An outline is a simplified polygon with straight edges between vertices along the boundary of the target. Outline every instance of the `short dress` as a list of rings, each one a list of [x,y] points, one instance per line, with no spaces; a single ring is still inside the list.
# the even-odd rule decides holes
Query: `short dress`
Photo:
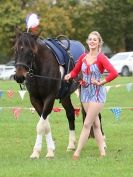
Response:
[[[106,90],[104,85],[98,86],[91,83],[91,80],[92,78],[98,80],[99,82],[102,76],[99,69],[97,65],[97,62],[92,63],[94,64],[88,65],[86,60],[85,59],[84,57],[82,64],[81,69],[83,77],[83,79],[81,80],[83,80],[85,84],[81,84],[81,92],[80,96],[81,94],[80,100],[81,98],[81,102],[94,102],[105,103],[106,99]]]

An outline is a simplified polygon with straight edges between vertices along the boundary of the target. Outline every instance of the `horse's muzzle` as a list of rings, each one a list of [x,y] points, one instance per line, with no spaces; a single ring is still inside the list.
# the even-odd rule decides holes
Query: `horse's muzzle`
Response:
[[[17,83],[23,83],[25,79],[25,77],[24,76],[20,76],[14,75],[14,81],[15,79]]]

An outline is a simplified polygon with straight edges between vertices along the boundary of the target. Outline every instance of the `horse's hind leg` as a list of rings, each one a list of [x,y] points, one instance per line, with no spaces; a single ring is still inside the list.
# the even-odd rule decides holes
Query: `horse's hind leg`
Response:
[[[67,120],[68,118],[69,128],[69,142],[67,148],[67,150],[74,150],[75,148],[75,144],[76,140],[75,135],[75,111],[71,101],[70,96],[67,97],[61,100],[61,102],[66,112]]]

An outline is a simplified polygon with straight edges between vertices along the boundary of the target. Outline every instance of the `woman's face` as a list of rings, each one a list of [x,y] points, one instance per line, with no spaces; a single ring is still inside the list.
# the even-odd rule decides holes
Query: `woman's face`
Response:
[[[90,34],[88,37],[87,41],[86,41],[90,49],[98,49],[99,47],[99,38],[96,36],[98,35]]]

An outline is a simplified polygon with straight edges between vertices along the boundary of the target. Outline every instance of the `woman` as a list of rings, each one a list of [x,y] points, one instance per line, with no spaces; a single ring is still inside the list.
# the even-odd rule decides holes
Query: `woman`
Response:
[[[78,61],[74,68],[70,73],[65,76],[65,80],[68,80],[77,76],[80,71],[82,72],[83,78],[81,84],[81,101],[83,105],[84,109],[86,113],[86,117],[83,126],[78,143],[78,145],[76,151],[75,151],[73,156],[73,160],[77,160],[80,154],[80,153],[86,142],[90,133],[91,126],[93,126],[94,133],[96,141],[98,145],[100,153],[100,157],[102,157],[106,154],[104,146],[104,140],[103,136],[101,132],[100,125],[98,117],[98,115],[102,110],[106,100],[106,91],[104,85],[108,82],[112,81],[114,79],[118,76],[117,72],[109,61],[107,57],[105,56],[101,50],[103,42],[101,35],[96,31],[94,31],[90,33],[86,42],[87,42],[89,48],[89,52],[85,53],[80,56]],[[107,70],[109,74],[102,80],[101,78],[101,74],[103,73],[105,69]]]

